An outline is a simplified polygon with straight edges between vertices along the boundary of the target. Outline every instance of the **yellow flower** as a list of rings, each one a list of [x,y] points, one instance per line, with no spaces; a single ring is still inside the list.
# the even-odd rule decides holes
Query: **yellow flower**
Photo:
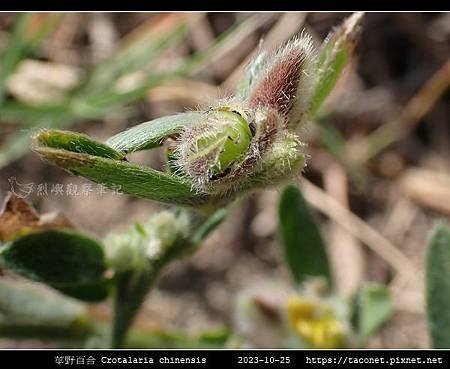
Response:
[[[287,310],[289,322],[299,336],[307,342],[314,348],[325,349],[342,347],[345,336],[345,329],[343,323],[336,318],[333,310],[330,306],[318,301],[298,296],[291,296],[287,303]]]

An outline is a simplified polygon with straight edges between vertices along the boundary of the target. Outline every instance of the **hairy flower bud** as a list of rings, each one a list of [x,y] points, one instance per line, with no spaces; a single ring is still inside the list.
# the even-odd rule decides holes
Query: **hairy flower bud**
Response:
[[[269,57],[265,58],[265,64],[258,79],[253,82],[247,97],[248,103],[251,108],[266,107],[273,108],[285,119],[286,125],[293,127],[304,121],[310,106],[310,102],[314,78],[314,71],[316,58],[311,39],[309,36],[302,35],[298,38],[294,38]]]
[[[186,129],[180,137],[177,144],[178,163],[179,171],[187,175],[197,190],[212,193],[227,192],[231,185],[238,183],[254,169],[262,155],[275,137],[278,129],[279,119],[275,112],[258,111],[254,112],[235,104],[224,103],[205,112],[202,119]]]
[[[145,256],[150,260],[156,259],[170,247],[175,243],[177,239],[187,239],[189,231],[189,220],[185,213],[182,213],[177,216],[173,212],[167,211],[162,211],[151,218],[147,223],[142,226],[147,235],[144,242]]]
[[[301,150],[303,145],[295,132],[296,125],[304,120],[310,106],[313,72],[315,58],[310,37],[302,36],[289,42],[272,55],[264,53],[251,64],[238,90],[238,97],[228,101],[222,101],[210,109],[204,112],[199,121],[186,127],[179,137],[176,145],[175,154],[170,153],[170,168],[176,167],[175,173],[186,177],[197,191],[221,197],[228,197],[241,191],[279,183],[300,172],[304,165],[304,156]]]
[[[261,188],[279,184],[290,180],[294,177],[300,175],[305,165],[305,156],[302,150],[304,145],[296,134],[284,131],[279,134],[277,138],[267,151],[257,171],[241,185],[245,188]]]
[[[179,240],[183,240],[184,244],[186,248],[190,247],[188,237],[190,220],[184,212],[177,215],[169,211],[163,211],[154,215],[150,220],[143,224],[135,224],[123,233],[112,233],[106,236],[104,240],[104,251],[109,265],[116,271],[125,271],[135,269],[141,269],[147,267],[152,261],[156,260]]]
[[[300,172],[304,165],[304,156],[301,150],[303,145],[296,134],[287,130],[284,126],[284,119],[276,109],[265,107],[260,107],[254,110],[231,103],[224,103],[205,112],[202,119],[185,130],[178,140],[176,150],[176,166],[179,173],[187,176],[197,190],[212,194],[224,195],[243,190],[275,184],[287,179]]]
[[[115,271],[125,271],[135,269],[140,269],[146,266],[144,249],[142,244],[143,236],[136,226],[134,226],[122,233],[111,233],[106,236],[103,243],[104,247],[105,256],[108,263]]]

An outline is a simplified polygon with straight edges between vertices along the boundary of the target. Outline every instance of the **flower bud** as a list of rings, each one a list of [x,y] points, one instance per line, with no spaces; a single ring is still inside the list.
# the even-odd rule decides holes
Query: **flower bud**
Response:
[[[120,272],[129,270],[142,268],[146,266],[144,249],[142,243],[143,239],[142,235],[134,225],[133,227],[123,233],[111,233],[106,236],[104,240],[104,250],[107,263],[115,270]]]
[[[253,63],[239,90],[239,97],[234,100],[222,102],[205,112],[202,119],[186,128],[179,136],[175,151],[175,173],[185,177],[197,191],[229,199],[241,191],[276,184],[291,178],[303,168],[305,159],[301,149],[303,145],[293,129],[301,121],[306,117],[310,104],[315,58],[310,37],[302,37],[292,40],[271,56],[265,54]],[[171,158],[169,167],[173,167]]]
[[[234,112],[219,111],[215,113],[217,119],[224,123],[221,129],[216,130],[211,134],[201,135],[196,141],[196,147],[197,151],[201,156],[203,151],[217,151],[217,159],[211,169],[214,175],[219,175],[241,159],[246,154],[249,147],[252,135],[247,121],[239,114]]]
[[[256,162],[255,155],[260,156],[262,141],[267,141],[267,130],[262,129],[262,124],[240,106],[223,104],[204,113],[204,117],[197,123],[187,128],[179,138],[177,147],[178,159],[178,166],[181,172],[186,174],[198,190],[211,193],[226,191],[227,187],[221,185],[231,179],[238,180],[247,174]]]
[[[175,243],[177,239],[187,239],[189,230],[189,220],[185,213],[182,213],[177,216],[173,212],[167,211],[162,211],[151,218],[143,227],[143,228],[148,235],[144,241],[145,255],[148,260],[155,260],[165,251]]]
[[[304,156],[301,150],[303,145],[295,133],[291,133],[284,126],[284,119],[275,109],[264,107],[253,110],[231,105],[222,105],[204,113],[204,119],[186,129],[178,140],[176,151],[178,171],[187,176],[197,190],[211,194],[228,195],[243,190],[275,184],[287,179],[291,179],[293,175],[300,172],[304,165]]]
[[[248,103],[251,108],[266,107],[274,109],[282,116],[284,117],[286,125],[293,127],[304,121],[310,106],[313,85],[314,85],[316,58],[312,43],[311,37],[303,35],[288,42],[270,57],[266,58],[265,66],[260,73],[260,77],[253,83],[248,95]]]
[[[190,245],[189,238],[189,227],[190,223],[189,219],[185,213],[181,213],[177,215],[168,211],[163,211],[154,215],[147,223],[134,225],[124,233],[113,233],[104,238],[104,248],[106,259],[111,267],[117,271],[123,271],[148,267],[150,263],[156,260],[179,240],[184,240],[183,244],[187,249]]]
[[[304,145],[296,135],[286,131],[282,131],[266,152],[257,171],[242,184],[241,189],[262,188],[269,186],[277,185],[290,180],[294,177],[300,175],[305,165],[305,155],[302,150]]]

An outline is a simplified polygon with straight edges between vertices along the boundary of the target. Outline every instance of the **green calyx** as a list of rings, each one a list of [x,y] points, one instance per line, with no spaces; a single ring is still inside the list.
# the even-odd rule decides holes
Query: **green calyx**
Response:
[[[214,118],[219,121],[226,122],[222,127],[211,135],[202,136],[196,140],[197,151],[197,155],[202,155],[202,153],[210,151],[211,149],[220,151],[212,168],[212,174],[217,175],[222,173],[235,163],[240,161],[245,155],[249,149],[252,138],[252,134],[247,120],[239,113],[232,111],[218,111],[214,113]]]

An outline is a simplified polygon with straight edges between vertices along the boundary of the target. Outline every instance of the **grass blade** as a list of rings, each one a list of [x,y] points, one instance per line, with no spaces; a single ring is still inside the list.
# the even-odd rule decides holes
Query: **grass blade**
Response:
[[[39,20],[43,15],[22,13],[18,15],[15,21],[10,39],[0,60],[0,104],[4,100],[6,84],[9,77],[15,70],[21,61],[35,50],[41,43],[51,30],[55,27],[61,16],[57,14],[44,15],[44,20]],[[34,25],[37,23],[37,27]]]

